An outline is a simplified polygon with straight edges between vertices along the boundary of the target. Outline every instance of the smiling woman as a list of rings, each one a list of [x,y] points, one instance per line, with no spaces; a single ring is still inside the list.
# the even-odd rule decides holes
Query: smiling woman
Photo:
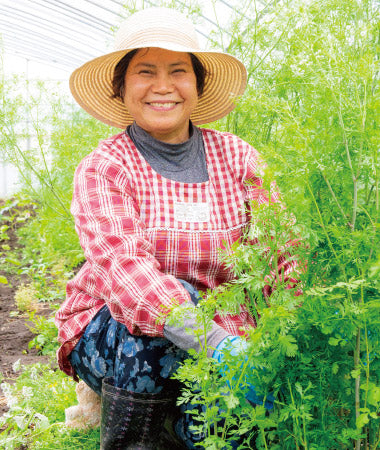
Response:
[[[207,338],[209,356],[223,363],[224,349],[232,346],[235,355],[245,351],[243,332],[256,324],[247,304],[242,304],[237,315],[216,314],[207,336],[195,340],[186,330],[197,330],[196,307],[200,294],[236,278],[232,269],[225,266],[220,250],[246,238],[251,216],[253,199],[258,206],[277,201],[277,194],[271,195],[263,188],[263,162],[252,146],[233,135],[195,126],[221,118],[233,109],[238,96],[242,95],[246,84],[246,70],[240,61],[225,53],[203,51],[199,47],[193,26],[182,14],[167,8],[151,8],[132,15],[121,27],[116,37],[116,51],[88,62],[72,74],[70,84],[73,96],[85,110],[105,123],[120,127],[123,132],[105,140],[81,162],[75,174],[72,210],[86,261],[78,274],[67,286],[67,298],[56,315],[61,345],[58,355],[60,367],[68,374],[81,379],[102,396],[101,449],[107,450],[115,448],[155,450],[193,448],[205,435],[194,431],[193,415],[179,411],[170,433],[161,426],[181,387],[170,377],[191,348],[201,353]],[[178,303],[191,312],[185,328],[167,324],[164,318]],[[296,261],[288,262],[282,258],[279,268],[281,279],[296,282],[291,276]],[[246,398],[262,402],[250,384]]]

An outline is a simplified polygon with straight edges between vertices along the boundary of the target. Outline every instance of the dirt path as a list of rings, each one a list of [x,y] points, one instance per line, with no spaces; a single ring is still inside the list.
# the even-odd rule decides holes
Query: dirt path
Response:
[[[6,382],[18,376],[12,369],[13,364],[18,360],[25,365],[36,363],[48,362],[48,357],[38,355],[36,349],[28,349],[28,344],[34,336],[28,328],[26,324],[27,316],[23,315],[13,315],[11,313],[17,310],[14,298],[15,293],[20,284],[27,282],[26,276],[22,275],[10,274],[4,270],[0,258],[0,277],[6,277],[8,284],[0,283],[0,370]],[[7,231],[9,239],[0,241],[0,256],[5,256],[7,252],[19,249],[16,234],[10,227]],[[5,399],[0,388],[0,415],[7,410]],[[49,307],[42,305],[38,313],[48,315],[49,313]],[[8,224],[6,213],[2,215],[2,219],[0,225]],[[3,245],[11,248],[4,251]]]

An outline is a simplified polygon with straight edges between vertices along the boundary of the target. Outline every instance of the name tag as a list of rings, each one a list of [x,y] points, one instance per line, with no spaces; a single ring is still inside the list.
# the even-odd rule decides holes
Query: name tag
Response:
[[[187,222],[208,222],[210,219],[210,208],[208,203],[192,203],[174,202],[174,217],[176,221]]]

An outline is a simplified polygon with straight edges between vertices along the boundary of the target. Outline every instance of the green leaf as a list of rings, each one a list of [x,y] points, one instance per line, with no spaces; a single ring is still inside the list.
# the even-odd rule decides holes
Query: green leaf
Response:
[[[289,357],[293,357],[297,354],[298,346],[296,343],[296,339],[291,335],[280,336],[278,338],[280,344],[283,349],[285,349],[285,355]]]
[[[229,396],[224,397],[224,399],[228,407],[228,408],[232,409],[238,406],[239,404],[240,403],[238,398],[231,393],[231,394],[227,395]]]
[[[340,339],[334,338],[335,337],[330,337],[328,341],[329,345],[336,346],[339,344]]]
[[[4,259],[6,260],[6,261],[11,264],[19,266],[21,265],[21,262],[18,260],[12,257],[8,257]]]
[[[351,374],[351,377],[355,379],[359,377],[360,375],[360,369],[355,369],[353,370],[352,370],[350,374]]]
[[[374,383],[370,383],[369,390],[368,388],[367,400],[368,404],[372,405],[377,407],[380,401],[380,386],[376,386]]]
[[[366,425],[369,421],[368,413],[364,413],[357,417],[356,422],[356,424],[357,428],[361,429],[364,425]]]
[[[6,277],[5,276],[1,276],[0,274],[0,283],[3,284],[8,284],[8,281]]]

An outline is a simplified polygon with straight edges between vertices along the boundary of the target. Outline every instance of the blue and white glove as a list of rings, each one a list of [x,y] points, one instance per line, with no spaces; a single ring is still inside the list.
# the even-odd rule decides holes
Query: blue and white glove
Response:
[[[221,363],[225,360],[225,350],[232,356],[237,356],[246,353],[248,346],[247,342],[239,336],[228,336],[221,341],[216,348],[212,356],[216,360]],[[246,399],[252,403],[260,405],[264,404],[263,403],[263,397],[257,394],[255,388],[252,384],[248,383],[249,388],[247,394],[245,395]],[[269,410],[273,409],[273,403],[274,399],[273,395],[269,394],[266,398],[265,404],[265,408]],[[223,375],[227,369],[226,365],[222,373]],[[247,356],[245,356],[245,361],[247,361]]]

